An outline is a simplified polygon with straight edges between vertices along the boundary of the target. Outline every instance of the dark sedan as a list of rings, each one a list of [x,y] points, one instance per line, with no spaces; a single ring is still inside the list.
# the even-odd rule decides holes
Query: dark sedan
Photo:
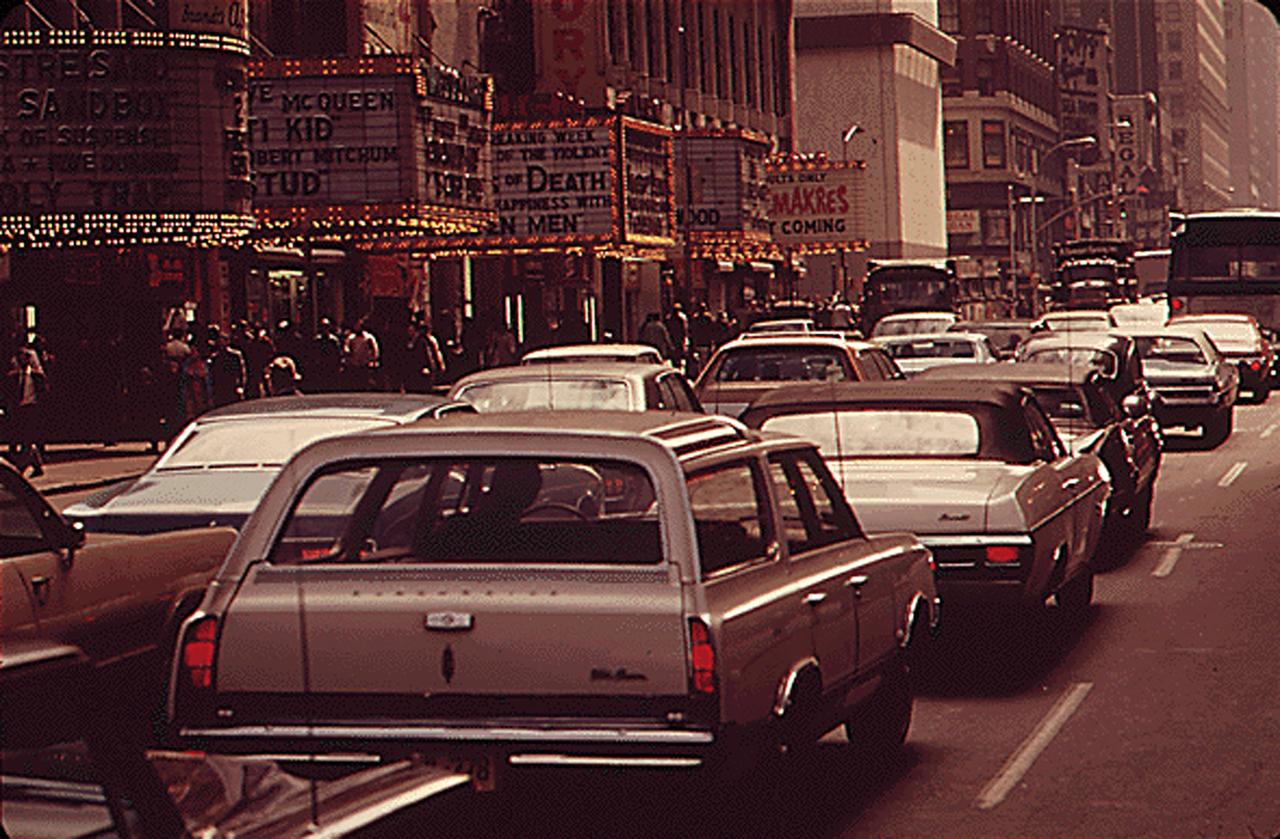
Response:
[[[1108,469],[1112,490],[1104,523],[1104,536],[1124,541],[1142,538],[1149,527],[1155,482],[1161,462],[1163,441],[1156,421],[1148,414],[1131,415],[1117,404],[1100,384],[1096,372],[1087,369],[1056,364],[1025,363],[1009,365],[961,365],[925,371],[919,379],[994,381],[1014,382],[1030,388],[1064,443],[1075,453],[1089,452],[1099,455]]]
[[[298,451],[313,441],[355,431],[394,426],[458,411],[473,412],[471,406],[430,395],[386,393],[355,393],[347,394],[289,396],[236,403],[204,414],[183,430],[157,462],[137,480],[112,486],[65,510],[68,520],[81,523],[88,532],[151,533],[203,526],[240,527],[285,462]]]
[[[1272,385],[1272,369],[1275,362],[1275,352],[1252,316],[1245,314],[1223,313],[1208,313],[1176,316],[1167,323],[1172,328],[1189,328],[1202,330],[1226,359],[1237,366],[1239,374],[1239,388],[1248,391],[1255,402],[1262,403],[1268,400]]]
[[[1126,334],[1134,341],[1144,370],[1144,377],[1153,395],[1153,413],[1162,426],[1201,427],[1206,442],[1213,447],[1224,441],[1232,433],[1234,410],[1239,388],[1239,375],[1237,367],[1220,354],[1214,343],[1200,330],[1187,325],[1179,328],[1159,327],[1126,330]]]
[[[1099,375],[1099,382],[1117,403],[1123,404],[1127,396],[1133,396],[1137,398],[1139,413],[1150,413],[1150,396],[1143,374],[1143,367],[1132,338],[1118,332],[1069,332],[1041,333],[1029,338],[1017,348],[1015,360],[1020,363],[1051,363],[1096,370]]]

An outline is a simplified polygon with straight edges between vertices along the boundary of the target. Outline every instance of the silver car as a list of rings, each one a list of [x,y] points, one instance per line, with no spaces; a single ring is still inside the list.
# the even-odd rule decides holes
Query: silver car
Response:
[[[1109,486],[1102,460],[1091,454],[1072,455],[1062,444],[1049,419],[1027,389],[1012,383],[928,381],[836,386],[779,388],[756,402],[742,417],[752,427],[801,435],[816,440],[861,522],[871,532],[913,531],[935,554],[939,595],[948,603],[1039,607],[1051,596],[1069,613],[1083,613],[1092,601],[1093,572],[1090,564],[1097,548]]]

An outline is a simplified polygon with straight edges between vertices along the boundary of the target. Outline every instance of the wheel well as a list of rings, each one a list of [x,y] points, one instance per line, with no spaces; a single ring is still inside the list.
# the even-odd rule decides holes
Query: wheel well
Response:
[[[926,632],[931,622],[929,613],[931,608],[923,594],[917,593],[906,611],[906,621],[900,645],[903,649],[907,648],[921,633]]]
[[[816,659],[808,658],[792,666],[779,684],[774,710],[774,716],[783,717],[789,708],[793,706],[798,697],[809,697],[816,698],[821,695],[822,681],[820,668]]]

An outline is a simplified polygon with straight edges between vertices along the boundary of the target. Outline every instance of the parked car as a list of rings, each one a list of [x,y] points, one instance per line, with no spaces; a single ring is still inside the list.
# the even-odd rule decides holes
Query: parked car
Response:
[[[985,335],[1001,359],[1010,358],[1020,343],[1032,334],[1030,319],[1007,319],[1003,320],[979,321],[959,321],[948,328],[948,332],[965,332]]]
[[[5,705],[16,704],[20,687],[35,670],[72,671],[81,664],[141,675],[164,672],[158,657],[171,649],[179,621],[193,610],[235,538],[235,531],[220,528],[150,536],[88,534],[65,519],[7,462],[0,462],[0,506],[4,511],[4,527],[0,539],[0,684],[5,685]],[[9,718],[8,712],[0,735],[5,745],[43,736],[49,732],[31,731],[48,723],[44,717]],[[115,687],[124,691],[144,686],[122,679]],[[55,694],[46,696],[45,703],[55,704],[62,699]]]
[[[903,374],[893,360],[876,344],[849,340],[837,334],[815,334],[811,335],[768,335],[740,338],[722,345],[714,354],[695,383],[694,390],[704,406],[714,412],[736,417],[753,401],[765,392],[784,383],[806,381],[843,382],[901,378]]]
[[[567,363],[552,362],[486,369],[467,375],[454,384],[449,393],[450,398],[470,404],[481,413],[550,409],[555,410],[587,410],[638,411],[653,410],[702,412],[702,406],[685,377],[669,365],[619,362],[606,364],[581,362]]]
[[[873,339],[897,335],[929,334],[947,331],[958,319],[954,313],[938,311],[918,311],[916,312],[900,312],[883,317],[875,323],[869,336]]]
[[[1034,322],[1031,327],[1033,332],[1105,332],[1115,327],[1116,323],[1107,310],[1079,309],[1049,312]]]
[[[1255,403],[1263,403],[1268,399],[1271,391],[1276,359],[1275,351],[1251,315],[1222,313],[1181,315],[1171,318],[1167,324],[1172,328],[1189,327],[1202,330],[1226,359],[1235,364],[1239,372],[1239,388],[1250,392]]]
[[[521,357],[521,364],[550,362],[569,363],[626,362],[652,364],[660,364],[665,362],[656,348],[648,344],[616,343],[595,343],[563,345],[532,350]]]
[[[1072,454],[1061,442],[1051,422],[1027,388],[1004,382],[911,381],[847,385],[796,385],[777,389],[761,397],[743,416],[749,427],[794,434],[815,440],[867,532],[911,531],[934,553],[938,591],[947,606],[1016,607],[1035,610],[1051,597],[1070,615],[1086,612],[1093,596],[1093,567],[1109,485],[1103,461],[1091,453]]]
[[[760,438],[730,419],[692,414],[622,413],[566,412],[484,415],[318,442],[295,457],[268,492],[218,575],[219,583],[183,630],[170,707],[183,742],[198,749],[305,755],[318,751],[417,754],[456,761],[478,777],[499,778],[514,767],[603,766],[684,769],[699,765],[742,770],[778,746],[803,747],[843,720],[853,743],[892,749],[904,736],[912,709],[907,658],[939,618],[927,551],[912,535],[865,536],[812,442]],[[605,506],[565,503],[574,485],[584,496],[604,488],[613,500]]]
[[[1207,444],[1215,446],[1225,441],[1233,430],[1234,407],[1239,390],[1239,373],[1237,367],[1225,358],[1202,330],[1187,325],[1176,329],[1167,327],[1125,330],[1125,334],[1133,341],[1142,364],[1144,378],[1152,394],[1152,412],[1161,426],[1200,428]]]
[[[936,368],[921,375],[923,381],[1003,381],[1029,387],[1065,445],[1073,454],[1094,453],[1103,460],[1110,478],[1111,490],[1104,522],[1104,540],[1127,542],[1143,538],[1150,524],[1154,487],[1162,457],[1163,441],[1157,422],[1151,415],[1139,412],[1135,397],[1130,395],[1127,409],[1117,404],[1092,370],[1056,364],[1027,363],[1007,365],[960,365]]]
[[[1074,332],[1037,334],[1020,345],[1014,359],[1020,363],[1055,363],[1097,370],[1100,383],[1117,403],[1123,404],[1128,396],[1136,396],[1138,413],[1150,413],[1150,394],[1143,375],[1143,366],[1132,339],[1117,330],[1109,333],[1082,333]]]
[[[999,361],[999,357],[984,334],[948,332],[942,334],[910,336],[893,336],[875,340],[894,360],[905,375],[912,376],[934,367],[969,363],[988,364]]]
[[[475,413],[471,406],[430,395],[387,393],[350,393],[288,396],[244,401],[210,411],[188,425],[154,464],[138,479],[113,485],[66,509],[65,516],[92,532],[153,533],[195,527],[222,526],[240,528],[284,463],[296,452],[314,440],[355,431],[403,424],[456,412]]]

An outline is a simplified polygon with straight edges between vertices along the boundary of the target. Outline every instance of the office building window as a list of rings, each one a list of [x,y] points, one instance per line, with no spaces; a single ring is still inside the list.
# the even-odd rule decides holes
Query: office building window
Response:
[[[952,34],[958,33],[960,28],[959,7],[959,0],[939,0],[938,9],[939,29]]]
[[[979,59],[977,66],[977,87],[979,95],[984,96],[989,96],[994,94],[994,87],[995,62],[990,59]]]
[[[1171,80],[1180,80],[1182,77],[1182,66],[1181,61],[1171,61],[1167,63],[1167,78]]]
[[[944,121],[944,162],[946,168],[969,168],[969,148],[967,128],[967,121]]]
[[[1004,209],[988,209],[982,211],[983,242],[987,244],[1008,244],[1009,240],[1008,221],[1008,212]]]
[[[1004,122],[984,120],[982,124],[982,144],[983,164],[984,168],[1004,168],[1006,164],[1006,143]]]
[[[1169,51],[1181,51],[1182,47],[1182,38],[1180,32],[1174,31],[1167,34],[1167,43]]]
[[[988,2],[976,2],[968,5],[967,10],[973,11],[974,25],[974,30],[978,33],[992,33],[992,7],[996,4]]]

